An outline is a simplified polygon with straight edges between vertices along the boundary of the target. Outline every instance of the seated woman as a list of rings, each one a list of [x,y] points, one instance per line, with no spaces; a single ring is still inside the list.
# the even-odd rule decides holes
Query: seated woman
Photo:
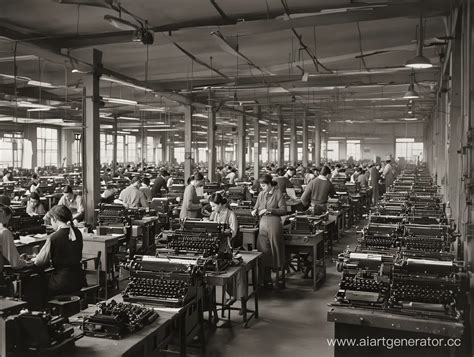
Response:
[[[214,193],[210,198],[209,202],[211,206],[212,210],[209,220],[218,223],[227,224],[231,232],[232,240],[236,237],[239,228],[236,216],[232,210],[228,208],[227,204],[227,200],[219,193]]]
[[[45,215],[46,213],[45,209],[43,205],[40,201],[40,197],[38,193],[36,192],[32,192],[27,203],[26,212],[29,216]]]
[[[9,206],[0,205],[0,296],[10,296],[10,284],[7,284],[4,279],[3,270],[4,266],[8,264],[14,269],[19,269],[26,266],[27,262],[21,258],[14,243],[14,238],[12,233],[6,228],[12,216],[12,211]]]
[[[39,267],[47,267],[51,265],[54,269],[48,283],[48,295],[51,297],[57,295],[73,293],[79,291],[82,287],[86,285],[84,273],[81,266],[83,243],[82,233],[74,227],[72,213],[66,206],[59,205],[52,208],[48,213],[51,219],[51,223],[55,232],[49,236],[45,244],[37,256],[34,260],[34,264]]]
[[[59,201],[58,205],[63,205],[67,207],[72,213],[73,219],[79,222],[84,219],[84,208],[83,203],[82,196],[74,194],[73,190],[71,186],[68,185],[63,188],[63,195]]]

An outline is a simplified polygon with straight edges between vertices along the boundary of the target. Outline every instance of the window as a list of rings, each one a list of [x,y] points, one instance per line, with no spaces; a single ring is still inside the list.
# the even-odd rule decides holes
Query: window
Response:
[[[5,133],[0,141],[0,168],[5,168],[13,166],[16,167],[23,167],[23,135],[20,133]]]
[[[113,148],[114,150],[113,135],[111,134],[102,134],[104,133],[100,134],[100,159],[102,164],[110,164],[113,160]]]
[[[124,163],[125,159],[124,148],[124,136],[122,135],[118,135],[117,138],[117,163]]]
[[[124,161],[134,163],[137,161],[137,154],[136,137],[131,135],[126,135],[125,138],[126,157]]]
[[[146,140],[146,162],[151,163],[155,163],[155,155],[154,138],[150,136],[148,136]]]
[[[49,128],[39,127],[37,129],[37,166],[43,167],[46,166],[57,166],[58,162],[58,130]]]
[[[361,153],[360,140],[347,140],[347,158],[348,160],[351,156],[353,159],[354,160],[360,160],[361,156]]]
[[[404,158],[407,162],[414,163],[418,162],[423,160],[423,152],[424,148],[422,142],[415,142],[415,138],[396,138],[396,158]]]
[[[339,141],[329,140],[327,143],[327,159],[333,161],[338,161],[339,159]]]
[[[175,159],[177,163],[182,163],[185,161],[184,152],[184,147],[175,147],[174,150],[174,159]]]

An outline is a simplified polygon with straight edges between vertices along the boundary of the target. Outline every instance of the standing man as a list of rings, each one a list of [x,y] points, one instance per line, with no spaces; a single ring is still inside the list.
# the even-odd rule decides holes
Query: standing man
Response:
[[[198,218],[201,212],[202,205],[198,197],[196,192],[196,188],[204,186],[204,176],[200,173],[196,173],[191,178],[191,180],[188,186],[186,186],[184,193],[182,207],[180,213],[180,219],[191,218]]]
[[[327,210],[327,202],[329,197],[336,197],[336,192],[334,186],[330,180],[331,174],[331,170],[328,166],[324,166],[319,176],[311,181],[310,181],[302,195],[301,200],[304,207],[314,206],[314,214],[319,215],[324,214]]]
[[[274,180],[277,184],[282,194],[286,196],[287,192],[286,191],[287,188],[292,188],[295,186],[291,183],[290,179],[294,176],[296,172],[295,168],[291,167],[288,167],[286,171],[282,168],[277,169],[278,177],[274,178]]]
[[[383,175],[385,179],[385,187],[386,187],[385,191],[388,191],[389,187],[390,188],[394,181],[394,173],[393,168],[391,164],[391,160],[389,158],[387,161],[386,159],[386,164],[383,171]]]
[[[379,184],[380,174],[378,169],[376,165],[372,163],[372,164],[369,165],[370,175],[370,185],[372,188],[373,197],[372,201],[374,206],[377,204],[379,197]]]

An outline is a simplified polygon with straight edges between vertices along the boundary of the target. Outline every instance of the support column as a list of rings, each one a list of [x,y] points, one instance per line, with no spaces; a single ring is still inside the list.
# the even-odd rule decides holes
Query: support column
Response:
[[[193,109],[191,105],[187,105],[185,109],[185,113],[184,118],[185,121],[184,126],[184,143],[185,149],[184,176],[185,182],[191,175],[193,171],[192,150],[192,119]]]
[[[145,120],[143,112],[141,112],[142,114],[140,131],[141,149],[141,164],[142,170],[145,165],[146,161],[147,147],[147,143],[145,131]]]
[[[314,138],[313,145],[314,145],[313,152],[313,165],[317,166],[317,167],[321,165],[321,120],[317,118],[316,117],[315,122]]]
[[[32,168],[34,168],[38,166],[38,153],[37,132],[37,126],[35,125],[28,124],[25,126],[24,137],[24,138],[31,141],[32,145],[32,158],[31,165],[32,163]]]
[[[208,154],[208,178],[210,182],[214,182],[216,177],[216,164],[217,158],[215,141],[216,143],[216,109],[212,106],[209,111],[208,116],[208,150],[207,148]]]
[[[296,122],[296,118],[294,112],[293,113],[290,126],[290,138],[291,136],[290,145],[290,162],[292,166],[296,166],[297,160],[297,137]]]
[[[99,120],[100,98],[100,88],[99,83],[102,65],[102,52],[94,49],[92,54],[93,60],[93,71],[89,74],[85,75],[84,82],[84,98],[83,133],[82,137],[83,143],[83,198],[85,209],[85,222],[91,224],[95,224],[94,210],[99,202],[100,194],[100,124]]]
[[[280,107],[278,107],[278,116],[277,137],[278,135],[277,142],[277,158],[278,167],[283,167],[284,159],[284,125]]]
[[[260,125],[259,121],[261,120],[261,107],[259,106],[255,106],[254,109],[254,114],[258,115],[257,116],[254,120],[255,120],[254,125],[254,160],[253,158],[254,164],[254,179],[258,179],[260,172]]]
[[[162,163],[169,162],[168,143],[168,134],[167,132],[163,132],[160,136],[161,152],[161,161],[164,162]]]
[[[65,159],[66,159],[64,163],[66,167],[68,167],[72,166],[72,158],[73,154],[72,150],[74,142],[74,131],[72,130],[62,129],[62,152]]]
[[[307,114],[306,110],[303,117],[302,130],[302,163],[303,167],[308,167],[308,153],[309,149],[308,144],[308,137],[307,128],[308,130],[307,121]]]
[[[239,178],[241,179],[245,176],[246,160],[246,116],[243,112],[237,120],[237,162]]]
[[[113,126],[113,130],[112,134],[113,138],[113,144],[112,163],[112,172],[114,176],[117,170],[117,162],[118,142],[118,138],[117,140],[118,132],[118,120],[117,116],[114,117]]]

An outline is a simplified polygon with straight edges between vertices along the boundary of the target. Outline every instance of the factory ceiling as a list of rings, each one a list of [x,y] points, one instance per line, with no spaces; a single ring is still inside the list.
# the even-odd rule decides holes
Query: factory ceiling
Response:
[[[105,100],[100,119],[106,126],[117,118],[119,126],[157,125],[155,129],[181,126],[184,104],[195,104],[195,125],[205,127],[208,104],[219,108],[217,120],[226,134],[235,129],[235,119],[243,110],[251,114],[258,105],[263,115],[262,124],[271,127],[281,115],[286,123],[303,117],[320,119],[326,122],[421,122],[429,120],[439,90],[440,72],[450,39],[452,1],[440,0],[359,1],[341,0],[126,0],[119,2],[112,0],[0,0],[0,121],[25,123],[39,121],[71,127],[80,125],[83,95],[82,84],[87,73],[93,48],[103,51],[103,67],[111,71],[101,79],[101,96],[123,101]],[[423,52],[434,67],[414,71],[404,65],[416,55],[420,16],[424,27]],[[412,80],[419,97],[411,103],[404,96]],[[145,45],[139,40],[153,33],[153,44]]]

